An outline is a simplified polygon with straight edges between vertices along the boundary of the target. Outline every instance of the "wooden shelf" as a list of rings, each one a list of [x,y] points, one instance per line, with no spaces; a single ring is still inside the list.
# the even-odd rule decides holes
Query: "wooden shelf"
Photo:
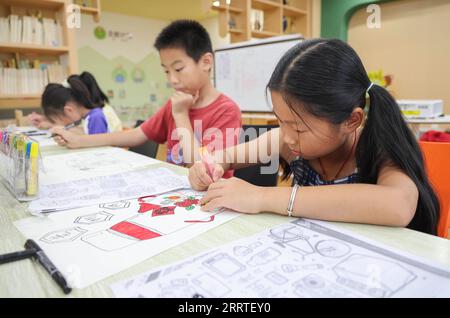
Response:
[[[32,10],[38,10],[42,11],[44,17],[50,18],[58,20],[62,28],[63,46],[55,47],[44,45],[17,43],[0,43],[0,52],[20,60],[24,59],[21,55],[32,55],[31,59],[40,60],[47,63],[56,60],[66,69],[68,74],[78,73],[75,40],[75,30],[68,28],[67,24],[69,4],[72,4],[72,0],[0,0],[0,16],[5,17],[9,15],[16,15],[20,16],[29,15]],[[17,95],[0,95],[0,109],[20,109],[39,108],[41,103],[41,94],[19,94]],[[96,12],[89,10],[91,14],[99,14],[100,0],[94,0],[97,5]],[[24,58],[30,59],[28,56]]]
[[[99,8],[93,7],[86,7],[80,6],[80,9],[81,13],[88,14],[93,16],[95,22],[99,22],[100,20],[100,12]]]
[[[81,13],[93,14],[97,14],[99,12],[97,8],[90,7],[86,7],[80,6],[80,9]]]
[[[41,98],[41,95],[39,94],[21,94],[17,95],[0,95],[0,100],[9,99],[36,99]]]
[[[215,6],[211,7],[215,10],[222,11],[227,11],[227,10],[232,13],[236,13],[238,14],[243,12],[243,10],[239,8],[225,5],[221,5],[219,6]]]
[[[285,6],[287,5],[283,6],[283,14],[284,16],[293,17],[304,16],[308,14],[307,11],[290,6]]]
[[[39,108],[41,104],[41,95],[29,94],[27,95],[6,95],[0,96],[0,109],[14,109],[35,108]]]
[[[312,0],[290,0],[288,5],[283,5],[283,0],[232,0],[233,7],[226,5],[226,0],[219,0],[219,6],[212,6],[211,8],[219,12],[219,34],[222,36],[230,35],[231,43],[248,41],[254,38],[265,38],[287,34],[301,34],[308,39],[311,35]],[[252,30],[252,25],[255,15],[253,10],[259,10],[263,11],[263,21],[260,21],[263,26],[263,31],[258,31]],[[289,25],[285,33],[283,31],[283,17],[287,17]],[[229,29],[230,20],[232,19],[238,29]],[[238,14],[231,15],[233,10]]]
[[[40,1],[32,0],[1,0],[2,4],[8,5],[12,5],[17,6],[15,5],[24,6],[30,6],[35,8],[52,9],[59,9],[63,7],[67,1],[63,0],[38,0]]]
[[[241,29],[229,29],[229,33],[234,34],[242,34],[244,31]]]
[[[281,4],[273,1],[267,0],[252,0],[251,5],[252,9],[267,10],[272,10],[277,9],[281,7]]]
[[[257,38],[266,38],[270,37],[282,35],[280,33],[268,31],[252,31],[251,34],[252,37]]]
[[[57,47],[53,47],[37,45],[32,44],[12,43],[0,43],[0,52],[13,53],[33,53],[53,55],[60,55],[69,53],[69,48],[65,46]]]

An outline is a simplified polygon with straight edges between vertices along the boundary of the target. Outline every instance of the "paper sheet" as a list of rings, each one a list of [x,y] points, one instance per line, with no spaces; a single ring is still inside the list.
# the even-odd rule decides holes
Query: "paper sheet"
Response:
[[[62,272],[72,287],[83,288],[141,262],[165,250],[187,241],[196,236],[241,215],[227,211],[204,212],[199,209],[198,201],[204,193],[187,190],[183,190],[156,196],[147,196],[131,200],[125,200],[72,210],[39,218],[33,217],[17,221],[14,224],[25,237],[33,239],[37,242],[57,268]]]
[[[52,146],[58,146],[58,145],[53,138],[52,138],[50,133],[49,132],[45,135],[39,136],[30,136],[31,139],[38,142],[40,147],[42,148]]]
[[[107,147],[109,148],[101,148],[78,152],[53,155],[49,156],[44,156],[43,161],[43,170],[40,176],[40,183],[46,185],[101,176],[110,175],[133,170],[154,164],[159,163],[159,161],[152,158],[119,148]]]
[[[17,131],[23,132],[28,134],[30,138],[39,143],[40,148],[51,146],[56,146],[58,145],[51,136],[51,132],[48,130],[41,130],[34,127],[16,127]]]
[[[178,189],[189,188],[187,177],[178,175],[166,168],[158,168],[154,169],[149,168],[145,169],[132,171],[111,175],[101,176],[61,183],[40,186],[39,198],[31,202],[28,209],[33,213],[49,212],[68,209],[133,198],[135,198],[146,195],[157,194]]]
[[[118,297],[238,297],[242,298],[317,297],[327,298],[338,297],[450,297],[450,269],[366,239],[361,236],[337,228],[330,223],[298,219],[248,238],[242,239],[175,264],[151,271],[111,286],[113,293]]]

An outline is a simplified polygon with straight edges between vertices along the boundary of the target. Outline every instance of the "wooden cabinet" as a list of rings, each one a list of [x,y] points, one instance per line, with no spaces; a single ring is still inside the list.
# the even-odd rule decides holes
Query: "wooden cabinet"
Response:
[[[219,12],[219,33],[224,36],[230,33],[231,43],[247,41],[253,38],[265,38],[287,34],[300,34],[307,38],[311,37],[311,25],[312,7],[311,0],[220,0],[214,2],[212,8]]]
[[[13,60],[16,68],[24,60],[31,61],[37,61],[43,64],[49,64],[56,63],[60,64],[67,75],[77,73],[78,69],[76,52],[75,37],[75,28],[69,28],[67,23],[73,13],[70,6],[73,2],[70,0],[2,0],[0,3],[0,17],[4,18],[12,15],[17,16],[23,21],[23,16],[32,16],[37,17],[42,23],[42,19],[52,19],[58,22],[61,29],[61,42],[54,46],[23,43],[23,40],[0,42],[0,60]],[[40,106],[41,91],[31,94],[0,94],[0,109],[14,109],[35,108]],[[80,8],[81,13],[85,13],[92,14],[95,18],[99,18],[100,6],[100,0],[93,0],[94,7],[90,8],[84,7]],[[19,39],[23,36],[23,31],[18,33]]]

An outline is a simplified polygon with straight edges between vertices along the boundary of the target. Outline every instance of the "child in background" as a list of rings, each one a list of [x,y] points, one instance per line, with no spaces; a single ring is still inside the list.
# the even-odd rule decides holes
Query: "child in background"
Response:
[[[343,222],[364,223],[391,226],[404,227],[436,235],[439,216],[439,203],[425,173],[422,155],[418,144],[403,118],[399,108],[392,96],[382,87],[371,83],[359,57],[350,46],[340,40],[313,39],[305,41],[291,49],[281,58],[268,84],[273,110],[279,121],[280,127],[265,134],[254,140],[217,154],[223,163],[214,165],[213,177],[208,176],[205,165],[199,162],[190,168],[189,179],[194,190],[209,190],[201,201],[206,211],[222,207],[245,213],[271,212],[284,215]],[[294,187],[258,187],[236,178],[214,182],[228,169],[248,165],[249,155],[257,152],[257,148],[271,143],[271,137],[280,142],[268,152],[273,156],[281,156],[287,163],[285,173],[294,175]],[[237,153],[245,153],[244,158],[237,158]],[[364,110],[368,106],[368,116],[366,120]],[[366,107],[366,93],[370,101]]]
[[[113,132],[122,130],[122,125],[120,120],[114,110],[109,104],[109,99],[104,93],[99,86],[96,80],[92,74],[88,72],[84,72],[78,76],[79,75],[72,75],[68,78],[68,82],[71,79],[81,80],[88,90],[90,94],[90,98],[94,106],[102,108],[104,114],[108,125],[108,131]],[[41,129],[48,129],[55,125],[49,121],[43,116],[34,112],[30,114],[29,113],[28,117],[31,123],[35,126]],[[63,85],[70,87],[66,81]],[[86,126],[83,131],[87,131]],[[86,123],[84,121],[83,125],[84,127]]]
[[[122,124],[114,109],[109,105],[109,99],[101,89],[96,80],[94,76],[89,72],[85,71],[79,75],[79,77],[89,90],[92,102],[97,107],[101,107],[104,114],[106,118],[108,124],[108,128],[109,132],[122,131]]]
[[[84,131],[85,134],[95,134],[108,132],[108,124],[105,116],[101,108],[94,105],[91,99],[90,92],[81,80],[77,75],[73,75],[68,78],[67,82],[60,84],[54,84],[52,83],[47,85],[42,96],[42,106],[46,118],[53,124],[60,126],[66,126],[74,123],[79,122],[83,119],[85,120]]]
[[[231,99],[217,91],[213,86],[210,79],[210,74],[213,63],[213,52],[210,38],[204,27],[196,21],[184,20],[179,20],[170,24],[158,35],[154,46],[159,52],[161,63],[169,81],[175,92],[167,103],[155,114],[137,128],[121,132],[91,136],[85,136],[77,135],[62,129],[52,129],[53,133],[59,135],[54,139],[61,145],[65,145],[70,148],[90,147],[107,145],[123,147],[130,147],[139,145],[150,139],[159,143],[167,143],[167,162],[188,166],[199,159],[199,150],[200,146],[206,146],[210,149],[222,149],[228,140],[229,146],[237,144],[239,135],[235,132],[241,127],[240,109]],[[232,175],[232,171],[227,171],[226,177]],[[194,129],[200,125],[200,129]]]

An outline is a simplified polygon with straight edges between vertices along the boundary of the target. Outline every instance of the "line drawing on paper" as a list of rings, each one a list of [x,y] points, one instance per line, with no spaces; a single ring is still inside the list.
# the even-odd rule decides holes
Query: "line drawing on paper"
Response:
[[[315,244],[315,250],[321,255],[326,257],[335,258],[340,258],[345,256],[351,252],[351,247],[347,244],[346,243],[335,240],[322,240]]]
[[[247,261],[247,265],[252,266],[257,266],[266,264],[274,260],[281,255],[281,252],[274,248],[270,247],[269,247],[258,253],[254,255]]]
[[[103,203],[99,205],[100,208],[112,210],[118,210],[127,208],[130,206],[130,202],[125,200],[120,201],[108,203]]]
[[[127,219],[113,225],[109,228],[94,233],[90,233],[82,237],[82,241],[100,250],[108,252],[117,250],[137,243],[143,241],[154,239],[177,232],[188,226],[196,224],[214,222],[215,216],[221,212],[213,213],[200,211],[199,201],[202,195],[200,192],[186,191],[182,192],[171,192],[161,195],[151,195],[138,198],[137,200],[139,207],[135,214]],[[124,204],[116,203],[111,207],[115,208],[119,206],[129,206],[129,204]]]
[[[337,283],[372,297],[390,297],[416,279],[416,275],[412,271],[408,270],[403,266],[395,262],[376,257],[357,254],[353,254],[332,268],[337,276]]]
[[[49,244],[60,243],[65,243],[76,240],[76,239],[88,231],[84,229],[79,227],[74,227],[72,228],[71,228],[60,230],[50,232],[46,234],[42,237],[40,239],[41,241]]]
[[[94,224],[109,221],[113,216],[113,215],[107,212],[101,211],[102,212],[98,212],[87,215],[77,217],[74,222],[74,223],[79,224],[85,224],[89,225],[90,224]]]
[[[203,266],[209,269],[213,272],[225,278],[228,278],[244,270],[245,266],[235,259],[224,253],[220,253],[202,262]]]
[[[208,296],[213,297],[223,297],[228,293],[232,290],[231,289],[208,273],[204,273],[192,279],[192,283],[200,288],[208,294]]]

